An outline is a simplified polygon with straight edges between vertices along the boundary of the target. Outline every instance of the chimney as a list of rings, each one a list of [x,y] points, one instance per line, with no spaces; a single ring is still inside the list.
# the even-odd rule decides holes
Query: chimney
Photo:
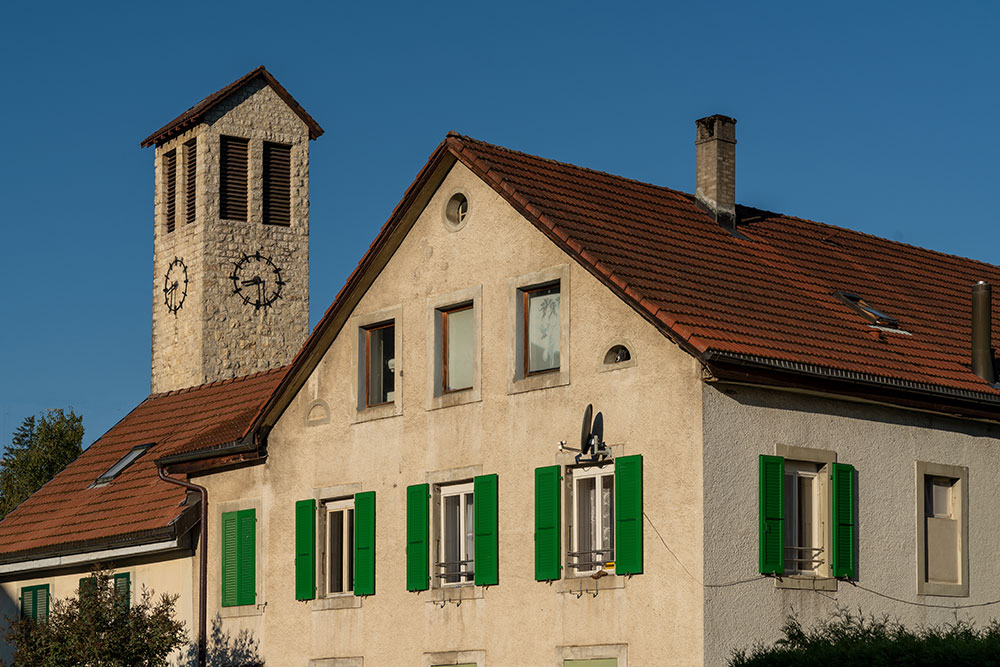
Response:
[[[992,342],[992,292],[991,285],[985,281],[979,281],[972,287],[972,369],[975,374],[991,384],[996,383]]]
[[[699,203],[706,207],[720,225],[732,233],[736,233],[735,190],[735,119],[717,114],[696,121],[697,134],[696,143],[696,195]]]

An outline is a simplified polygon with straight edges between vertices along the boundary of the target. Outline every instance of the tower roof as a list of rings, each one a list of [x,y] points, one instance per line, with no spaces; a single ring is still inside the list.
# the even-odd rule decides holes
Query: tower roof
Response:
[[[314,140],[323,134],[324,130],[318,124],[298,103],[264,66],[260,66],[230,84],[206,97],[183,113],[144,139],[139,146],[144,148],[155,144],[160,145],[189,128],[201,122],[210,111],[243,86],[258,77],[262,78],[308,126],[310,139]]]

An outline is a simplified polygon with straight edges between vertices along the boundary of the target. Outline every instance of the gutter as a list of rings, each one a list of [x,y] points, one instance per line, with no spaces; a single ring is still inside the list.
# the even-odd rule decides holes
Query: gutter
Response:
[[[174,464],[187,462],[220,455],[242,453],[255,450],[257,445],[252,438],[245,438],[231,442],[195,450],[169,455],[154,460],[159,468],[170,466]]]
[[[158,463],[157,468],[158,475],[161,480],[198,492],[200,496],[200,536],[199,553],[200,557],[199,570],[199,608],[198,667],[206,667],[206,660],[207,578],[208,517],[207,513],[208,493],[206,488],[192,483],[167,476],[164,472],[162,465]]]

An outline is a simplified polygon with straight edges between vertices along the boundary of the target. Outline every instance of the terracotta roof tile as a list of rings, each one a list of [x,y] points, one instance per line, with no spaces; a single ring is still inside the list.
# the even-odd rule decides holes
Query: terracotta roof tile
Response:
[[[155,460],[166,455],[229,443],[243,437],[258,409],[278,384],[287,368],[283,367],[258,374],[150,396],[85,451],[54,478],[0,521],[0,556],[9,558],[19,552],[38,553],[57,546],[94,540],[121,541],[136,535],[167,528],[182,515],[186,493],[183,488],[164,482],[158,478]],[[154,446],[107,485],[90,488],[97,478],[136,446],[153,442]]]

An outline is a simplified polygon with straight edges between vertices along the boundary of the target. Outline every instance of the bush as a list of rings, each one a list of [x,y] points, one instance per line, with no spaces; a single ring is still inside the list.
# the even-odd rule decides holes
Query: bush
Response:
[[[970,665],[1000,665],[1000,623],[994,620],[981,630],[971,623],[959,620],[942,626],[921,628],[913,631],[888,616],[866,616],[860,612],[854,614],[844,609],[838,609],[831,618],[805,631],[796,618],[789,617],[782,628],[783,636],[772,646],[755,645],[748,654],[745,650],[736,651],[730,662],[731,667],[746,667],[794,665],[799,666],[864,665],[868,666],[935,665],[947,664],[951,667]]]
[[[98,667],[159,667],[167,665],[167,656],[185,642],[184,624],[174,618],[174,605],[178,596],[161,595],[154,603],[152,592],[145,588],[132,604],[116,590],[110,574],[106,572],[96,572],[91,579],[85,581],[77,597],[54,599],[51,603],[47,620],[37,622],[29,618],[11,621],[7,640],[15,649],[13,666],[50,667],[89,666]]]

